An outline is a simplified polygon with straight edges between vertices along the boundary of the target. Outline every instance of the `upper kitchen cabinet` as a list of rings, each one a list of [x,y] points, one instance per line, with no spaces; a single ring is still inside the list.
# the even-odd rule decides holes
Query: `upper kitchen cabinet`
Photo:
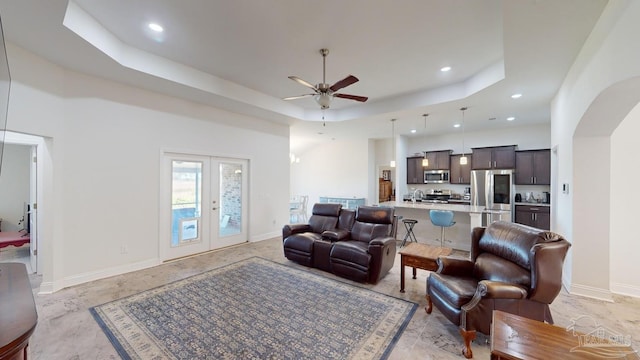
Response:
[[[471,168],[475,170],[498,169],[515,169],[515,145],[511,145],[509,146],[488,147],[482,148],[473,148]]]
[[[407,160],[407,184],[424,184],[424,169],[422,166],[422,161],[423,157],[408,157]]]
[[[551,155],[549,149],[540,150],[516,151],[515,184],[520,185],[527,185],[531,184],[542,185],[550,185],[550,179]]]
[[[425,170],[450,170],[450,158],[451,150],[445,150],[443,151],[434,151],[426,153],[426,157],[429,161],[429,165],[423,168]]]
[[[464,154],[467,158],[467,164],[463,165],[460,164],[460,158],[462,157],[461,153],[456,155],[450,155],[450,184],[470,184],[471,164],[472,158],[471,154]]]

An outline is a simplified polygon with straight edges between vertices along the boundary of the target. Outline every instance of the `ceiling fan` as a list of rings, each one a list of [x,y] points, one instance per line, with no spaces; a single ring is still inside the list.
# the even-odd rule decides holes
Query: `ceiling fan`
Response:
[[[323,81],[315,86],[310,83],[302,79],[295,76],[289,76],[288,78],[297,82],[315,91],[312,93],[284,98],[283,100],[291,100],[308,97],[313,97],[323,110],[330,108],[331,99],[335,97],[353,100],[361,102],[367,101],[369,97],[339,93],[336,92],[360,80],[356,76],[350,75],[332,85],[326,83],[326,58],[329,53],[329,49],[321,49],[320,53],[323,57]]]

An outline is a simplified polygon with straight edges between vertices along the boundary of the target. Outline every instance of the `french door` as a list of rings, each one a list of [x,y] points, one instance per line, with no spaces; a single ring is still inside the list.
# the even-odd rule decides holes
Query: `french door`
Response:
[[[165,153],[163,160],[163,178],[161,194],[161,232],[160,257],[163,261],[191,255],[248,241],[247,218],[248,160],[172,153]]]

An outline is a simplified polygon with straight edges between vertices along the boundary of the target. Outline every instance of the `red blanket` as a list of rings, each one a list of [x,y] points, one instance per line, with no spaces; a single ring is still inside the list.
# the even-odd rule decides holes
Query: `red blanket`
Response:
[[[0,248],[6,247],[12,245],[16,247],[22,246],[22,245],[30,243],[30,234],[23,231],[17,232],[0,232]]]

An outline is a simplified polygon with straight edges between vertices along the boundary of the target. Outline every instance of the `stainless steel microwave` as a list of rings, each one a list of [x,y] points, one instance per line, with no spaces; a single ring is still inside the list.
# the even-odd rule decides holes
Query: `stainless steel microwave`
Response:
[[[439,184],[444,183],[449,183],[449,170],[425,170],[424,173],[424,183],[427,184],[431,184],[435,183]]]

